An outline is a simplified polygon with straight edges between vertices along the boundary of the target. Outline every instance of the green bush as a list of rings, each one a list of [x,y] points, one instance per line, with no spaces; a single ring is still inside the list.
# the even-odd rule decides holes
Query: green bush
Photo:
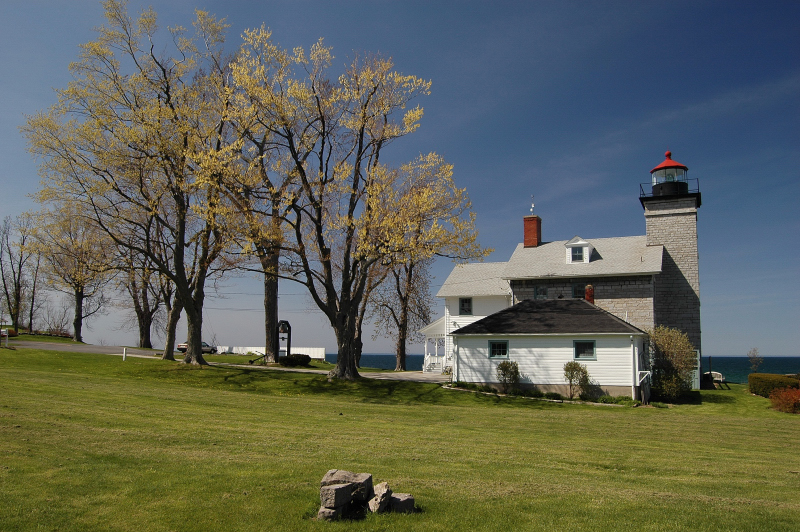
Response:
[[[659,326],[652,330],[648,331],[652,370],[652,390],[655,397],[669,401],[673,401],[688,393],[691,389],[691,379],[692,371],[697,367],[697,354],[686,334],[677,329]]]
[[[632,406],[637,406],[641,404],[641,401],[635,400],[628,396],[618,396],[602,395],[596,399],[596,402],[607,404],[618,404]]]
[[[308,366],[310,364],[311,358],[309,355],[301,354],[291,354],[291,355],[279,357],[278,362],[281,366],[288,367]]]
[[[572,400],[578,392],[582,400],[587,400],[593,396],[590,378],[587,367],[575,361],[569,361],[564,366],[564,376],[569,384],[569,399]]]
[[[548,392],[544,394],[544,398],[554,400],[563,400],[563,396],[559,393],[555,392]]]
[[[775,374],[771,374],[753,373],[748,376],[748,384],[750,393],[764,397],[769,398],[773,390],[784,388],[800,388],[800,380],[783,375]]]
[[[800,389],[796,388],[783,388],[773,390],[769,397],[770,400],[774,409],[782,412],[798,414],[800,413]]]
[[[497,377],[500,384],[502,393],[510,393],[508,392],[519,388],[520,375],[518,365],[515,361],[506,360],[501,362],[497,365],[496,372]]]
[[[544,397],[544,393],[540,390],[536,388],[522,389],[517,388],[517,389],[511,391],[510,394],[513,395],[525,397],[539,398]]]

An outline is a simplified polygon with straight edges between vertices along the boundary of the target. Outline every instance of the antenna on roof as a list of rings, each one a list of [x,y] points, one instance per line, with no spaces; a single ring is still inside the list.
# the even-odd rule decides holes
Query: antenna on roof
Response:
[[[534,195],[531,195],[531,203],[530,212],[532,216],[534,213],[534,209],[535,205],[534,200]]]

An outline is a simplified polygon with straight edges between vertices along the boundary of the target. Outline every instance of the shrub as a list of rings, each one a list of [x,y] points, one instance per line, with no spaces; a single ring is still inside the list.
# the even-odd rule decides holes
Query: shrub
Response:
[[[579,390],[580,395],[587,398],[591,396],[591,386],[590,377],[587,368],[583,365],[575,361],[569,361],[564,366],[564,376],[569,384],[569,398],[571,401]]]
[[[768,398],[773,390],[784,388],[800,388],[800,380],[783,375],[775,374],[763,374],[753,373],[748,376],[748,384],[750,393]]]
[[[544,392],[543,392],[537,388],[533,388],[525,391],[525,395],[529,397],[540,398],[544,397]]]
[[[527,397],[540,398],[544,396],[543,392],[536,388],[522,389],[517,388],[516,390],[511,390],[510,394],[513,395]]]
[[[548,392],[544,394],[544,398],[554,400],[563,400],[563,396],[559,393],[555,392]]]
[[[651,355],[652,385],[654,395],[667,400],[676,400],[691,390],[691,373],[697,366],[697,354],[686,334],[677,329],[659,326],[649,332],[649,346]]]
[[[501,386],[501,390],[503,393],[507,393],[511,390],[515,390],[519,387],[520,375],[517,362],[505,360],[499,363],[496,369],[496,374]]]
[[[789,413],[800,414],[800,389],[796,388],[783,388],[773,390],[769,397],[773,408],[779,411]]]
[[[607,404],[633,404],[635,401],[629,396],[617,396],[603,395],[596,399],[597,402]]]
[[[309,355],[301,354],[291,354],[291,355],[279,357],[278,362],[281,366],[288,367],[308,366],[310,364],[311,358]]]

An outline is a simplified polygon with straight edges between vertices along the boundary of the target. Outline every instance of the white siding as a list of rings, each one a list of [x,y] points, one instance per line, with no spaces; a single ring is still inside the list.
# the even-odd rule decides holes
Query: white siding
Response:
[[[489,340],[497,340],[508,341],[509,351],[509,360],[517,362],[524,383],[541,384],[565,384],[563,368],[566,363],[573,360],[573,340],[595,340],[596,360],[579,360],[588,370],[592,381],[601,386],[632,386],[634,377],[633,353],[630,337],[626,335],[618,336],[491,336],[471,337],[459,336],[458,341],[457,366],[455,375],[458,381],[484,383],[497,383],[496,365],[504,359],[490,359],[488,355]]]
[[[446,335],[444,353],[449,354],[454,354],[453,338],[450,334],[455,330],[465,326],[504,309],[510,306],[511,295],[506,296],[488,296],[472,297],[473,313],[471,316],[463,315],[459,315],[459,297],[449,297],[445,298],[445,325]]]

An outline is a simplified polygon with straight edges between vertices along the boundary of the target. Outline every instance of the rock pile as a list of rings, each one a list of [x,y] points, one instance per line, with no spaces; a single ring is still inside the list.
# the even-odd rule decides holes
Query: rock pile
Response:
[[[364,515],[366,511],[377,513],[389,511],[405,513],[413,513],[415,506],[415,501],[412,495],[393,493],[385,481],[373,487],[372,475],[367,473],[354,473],[342,470],[332,469],[327,472],[321,481],[320,494],[321,506],[318,513],[318,519],[331,520],[343,517],[355,517]]]

